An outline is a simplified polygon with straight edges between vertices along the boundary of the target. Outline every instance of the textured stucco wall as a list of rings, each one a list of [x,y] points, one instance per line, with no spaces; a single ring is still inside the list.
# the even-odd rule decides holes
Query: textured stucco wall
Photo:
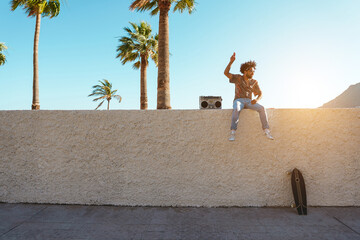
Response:
[[[246,109],[241,113],[236,142],[228,142],[231,110],[196,110],[106,111],[0,111],[0,202],[8,202],[131,205],[168,206],[288,206],[293,202],[289,176],[285,172],[295,167],[302,171],[306,182],[309,206],[360,206],[360,109],[268,109],[268,115],[275,141],[269,140],[263,135],[258,113]]]

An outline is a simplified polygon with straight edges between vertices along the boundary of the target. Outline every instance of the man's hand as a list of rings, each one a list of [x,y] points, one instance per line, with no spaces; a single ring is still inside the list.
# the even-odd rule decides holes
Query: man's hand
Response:
[[[257,101],[259,100],[255,99],[251,101],[251,105],[252,103],[253,105],[257,103]]]
[[[230,59],[230,62],[234,62],[236,58],[235,55],[236,55],[235,52],[234,52]]]
[[[224,75],[228,77],[229,79],[233,79],[232,78],[233,75],[230,73],[229,72],[232,64],[235,60],[235,52],[234,52],[230,59],[230,61],[226,68],[224,72]]]

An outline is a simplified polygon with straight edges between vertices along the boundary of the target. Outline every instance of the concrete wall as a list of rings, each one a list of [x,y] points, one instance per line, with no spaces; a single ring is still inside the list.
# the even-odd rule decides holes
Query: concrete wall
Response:
[[[275,141],[268,140],[263,134],[257,112],[245,110],[241,113],[236,142],[228,142],[231,110],[89,111],[0,111],[0,202],[9,202],[91,204],[169,206],[288,206],[293,202],[289,176],[285,172],[295,167],[302,171],[306,182],[309,206],[360,206],[360,109],[268,109],[268,115]]]

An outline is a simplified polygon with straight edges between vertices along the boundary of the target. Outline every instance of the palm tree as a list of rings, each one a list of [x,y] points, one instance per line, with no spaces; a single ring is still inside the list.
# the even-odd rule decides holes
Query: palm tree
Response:
[[[145,11],[151,10],[150,14],[155,15],[160,11],[159,20],[159,43],[158,50],[159,54],[158,69],[157,105],[157,109],[171,109],[170,102],[170,91],[169,60],[169,30],[168,13],[171,9],[171,5],[174,4],[173,12],[178,11],[182,13],[185,9],[191,14],[195,7],[195,0],[135,0],[130,6],[130,10]]]
[[[123,28],[128,33],[129,37],[123,37],[119,40],[120,44],[117,49],[118,55],[115,57],[120,58],[123,65],[128,62],[136,61],[133,66],[134,69],[140,69],[141,75],[140,109],[144,110],[148,108],[147,89],[147,75],[148,59],[150,55],[157,66],[157,59],[158,35],[152,36],[151,34],[152,30],[150,25],[145,22],[141,22],[139,26],[134,23],[130,22],[133,29],[133,31],[129,28]]]
[[[60,10],[60,4],[59,0],[11,0],[11,10],[14,11],[17,7],[22,6],[24,10],[25,10],[29,17],[36,17],[36,24],[34,38],[33,66],[33,91],[32,110],[40,110],[39,95],[39,90],[38,67],[38,47],[39,41],[40,27],[41,17],[45,17],[49,16],[51,18],[55,17],[59,14]]]
[[[6,50],[7,48],[7,46],[3,43],[0,42],[0,66],[5,64],[6,60],[6,58],[4,54],[2,52]]]
[[[122,99],[120,95],[116,95],[114,94],[118,91],[116,90],[112,90],[112,84],[107,81],[109,80],[104,79],[104,81],[98,81],[102,84],[100,85],[95,85],[91,88],[93,88],[93,92],[87,97],[94,96],[98,96],[97,98],[93,99],[93,101],[97,101],[101,99],[103,99],[103,101],[97,106],[95,110],[96,110],[104,103],[105,99],[109,102],[108,103],[107,110],[109,110],[110,99],[114,98],[120,101],[118,102],[120,103]]]

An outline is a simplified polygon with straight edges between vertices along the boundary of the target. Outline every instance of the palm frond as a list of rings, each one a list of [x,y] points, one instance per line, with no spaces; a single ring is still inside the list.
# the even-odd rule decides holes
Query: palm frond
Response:
[[[119,104],[122,100],[122,97],[119,95],[113,95],[113,98],[117,99],[118,101],[119,99]]]
[[[124,27],[124,30],[129,34],[133,33],[132,32],[132,30],[130,28],[126,27]]]
[[[106,96],[101,96],[103,97],[99,97],[92,100],[94,101],[98,101],[98,100],[106,98]]]
[[[125,63],[134,61],[140,58],[140,54],[137,52],[131,52],[129,53],[128,53],[125,57],[122,62],[122,64],[126,64]]]
[[[105,100],[104,100],[94,109],[96,110],[103,104]]]
[[[139,69],[141,65],[141,62],[139,61],[135,62],[133,65],[133,69]]]
[[[52,18],[58,16],[60,12],[60,4],[59,0],[49,0],[49,2],[44,6],[42,14],[43,17],[50,16],[50,18]]]
[[[176,0],[176,3],[174,7],[173,12],[179,11],[179,12],[183,13],[184,10],[188,10],[189,14],[191,14],[195,9],[195,4],[196,4],[195,0]]]
[[[0,53],[0,66],[5,64],[6,60],[6,59],[5,55],[4,55]]]
[[[91,88],[101,88],[103,86],[99,85],[95,85]]]
[[[0,42],[0,52],[5,51],[7,49],[7,45],[6,47],[5,43]]]
[[[22,5],[27,1],[21,0],[12,0],[10,3],[11,7],[11,11],[13,11],[17,9],[17,7]]]
[[[159,7],[158,6],[154,8],[150,13],[151,16],[154,16],[158,14],[159,12]]]
[[[146,39],[150,37],[151,37],[151,31],[152,33],[151,25],[148,23],[144,21],[141,21],[139,27],[139,36],[142,36]]]
[[[156,3],[159,1],[157,0],[136,0],[129,6],[130,10],[134,10],[136,9],[138,11],[145,11],[151,9],[151,4],[152,6],[154,2]]]
[[[152,52],[150,55],[151,58],[154,62],[157,68],[158,66],[158,52]]]
[[[6,61],[6,56],[2,53],[3,51],[6,52],[7,46],[3,43],[0,42],[0,65],[4,65]]]
[[[106,95],[106,92],[102,89],[100,90],[94,90],[90,95],[89,93],[88,97],[93,96],[99,96]]]
[[[58,16],[60,12],[60,4],[59,0],[14,0],[10,1],[11,7],[12,12],[20,6],[22,6],[25,11],[28,15],[29,17],[33,17],[37,15],[37,14],[41,14],[44,17],[50,16],[50,18],[52,18]]]
[[[132,38],[124,36],[124,37],[119,38],[119,39],[118,41],[124,44],[128,44],[130,46],[134,44],[134,40]]]
[[[132,22],[129,22],[131,26],[132,26],[135,31],[135,32],[139,32],[139,27],[137,26],[138,25]],[[128,33],[132,34],[134,32],[131,31]]]
[[[26,13],[27,13],[29,17],[33,17],[36,16],[39,11],[40,5],[39,7],[39,2],[31,0],[12,0],[11,3],[11,10],[13,11],[19,7],[20,6],[22,6]]]
[[[108,88],[112,88],[112,85],[108,80],[104,79],[103,80],[105,84],[105,86],[110,87]]]

